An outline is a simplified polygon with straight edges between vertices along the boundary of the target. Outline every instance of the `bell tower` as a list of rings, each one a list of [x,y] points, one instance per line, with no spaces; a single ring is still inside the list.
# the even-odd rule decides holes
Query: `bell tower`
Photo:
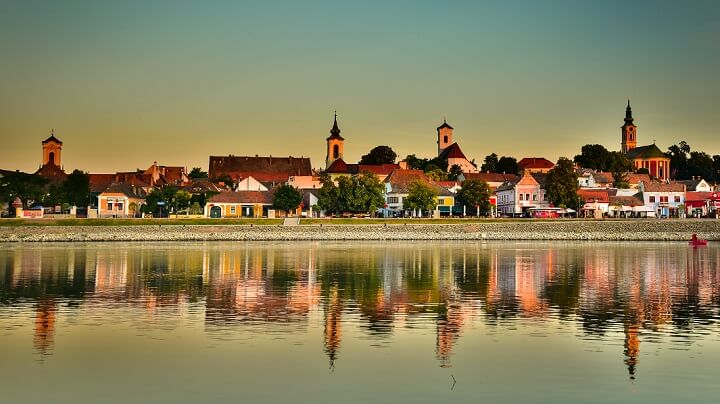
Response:
[[[333,162],[343,157],[344,139],[340,134],[341,131],[338,126],[337,119],[337,115],[335,112],[334,119],[334,123],[330,133],[331,134],[326,140],[327,145],[326,164],[325,168],[327,169]]]
[[[633,122],[632,111],[629,98],[626,109],[626,115],[624,119],[624,124],[621,128],[621,152],[626,153],[630,150],[634,149],[637,145],[637,126]]]
[[[448,147],[453,144],[453,127],[448,124],[444,118],[443,124],[437,128],[437,136],[438,152],[438,156]]]
[[[61,156],[62,142],[54,136],[54,130],[51,131],[51,136],[42,142],[42,149],[43,153],[42,166],[53,165],[57,167],[61,167]]]

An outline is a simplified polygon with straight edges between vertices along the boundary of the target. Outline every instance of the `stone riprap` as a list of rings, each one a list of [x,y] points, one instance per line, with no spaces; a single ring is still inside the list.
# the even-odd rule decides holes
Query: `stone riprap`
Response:
[[[298,226],[236,225],[175,225],[81,226],[0,226],[0,242],[83,242],[106,241],[207,241],[211,240],[262,241],[345,240],[600,240],[604,241],[643,240],[687,241],[694,232],[700,237],[713,241],[720,241],[720,220],[617,220],[597,221],[575,220],[576,221],[496,221],[450,224],[420,224],[302,225]]]

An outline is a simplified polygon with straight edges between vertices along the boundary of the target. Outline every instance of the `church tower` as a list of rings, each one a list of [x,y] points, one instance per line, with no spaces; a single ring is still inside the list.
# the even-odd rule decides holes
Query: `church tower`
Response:
[[[438,156],[448,147],[453,144],[453,127],[448,124],[444,118],[443,124],[437,128],[437,134],[438,138],[437,142],[438,146]]]
[[[42,142],[42,148],[43,152],[42,165],[44,166],[49,165],[53,165],[57,167],[61,167],[61,156],[62,142],[54,136],[54,130],[53,130],[50,137],[43,141]]]
[[[633,122],[632,111],[629,99],[626,110],[625,122],[621,129],[621,149],[623,153],[627,153],[629,151],[637,147],[637,126]]]
[[[335,113],[333,126],[330,132],[331,135],[326,139],[327,145],[326,164],[325,168],[327,169],[335,161],[343,158],[344,138],[340,134],[340,130],[338,126],[337,119],[337,114]]]

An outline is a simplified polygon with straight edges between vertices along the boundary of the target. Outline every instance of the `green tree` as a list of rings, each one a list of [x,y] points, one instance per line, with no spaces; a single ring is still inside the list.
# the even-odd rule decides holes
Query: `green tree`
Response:
[[[202,208],[199,202],[194,202],[190,205],[189,209],[189,213],[192,215],[198,215],[202,213]]]
[[[438,168],[436,168],[431,171],[426,172],[427,177],[434,181],[444,181],[448,179],[448,173],[445,171]]]
[[[341,211],[339,203],[339,191],[335,183],[327,173],[320,176],[321,187],[318,191],[318,200],[317,205],[320,210],[332,213],[340,213]]]
[[[223,174],[223,175],[217,177],[214,181],[215,182],[225,186],[227,188],[231,189],[235,189],[235,185],[236,185],[231,177],[227,174]]]
[[[581,154],[575,156],[574,160],[580,167],[600,171],[609,171],[610,152],[603,146],[599,144],[588,144],[581,147]]]
[[[448,180],[455,181],[459,178],[458,177],[462,174],[462,169],[459,165],[455,164],[456,165],[451,166],[447,175]]]
[[[681,180],[689,179],[690,177],[688,167],[688,157],[691,152],[690,146],[684,141],[679,142],[681,143],[670,146],[666,154],[670,159],[670,163],[671,171],[670,175],[672,179]]]
[[[359,207],[359,204],[356,198],[355,188],[351,177],[347,176],[342,176],[337,179],[338,197],[337,201],[339,212],[350,212],[357,211]]]
[[[193,167],[189,174],[188,175],[189,178],[194,179],[208,178],[208,173],[205,171],[201,171],[203,170],[199,167]]]
[[[486,156],[484,160],[484,162],[481,166],[481,171],[495,173],[497,169],[497,165],[499,161],[498,159],[498,155],[495,153],[490,153],[492,154]]]
[[[498,162],[496,165],[496,171],[494,171],[498,173],[515,174],[519,174],[520,170],[517,160],[514,157],[504,156],[498,160]]]
[[[421,212],[433,210],[436,205],[435,198],[437,197],[437,193],[428,185],[420,181],[415,181],[409,185],[408,196],[404,198],[403,205],[405,209],[414,210],[420,210]]]
[[[477,216],[486,215],[490,212],[490,196],[491,192],[488,184],[482,181],[473,179],[464,181],[462,186],[457,195],[458,199],[469,209],[475,208]]]
[[[580,200],[578,193],[579,185],[577,180],[578,176],[576,172],[572,161],[566,158],[561,157],[553,168],[547,174],[545,189],[547,198],[552,202],[554,206],[561,207],[563,206],[576,208],[579,204]]]
[[[398,155],[388,146],[376,146],[367,154],[362,156],[359,164],[377,165],[384,164],[394,164]]]
[[[72,173],[68,175],[62,186],[62,196],[63,201],[77,207],[86,207],[90,204],[92,197],[90,189],[90,178],[88,174],[76,169]]]
[[[374,214],[379,208],[383,207],[385,202],[384,195],[384,187],[377,176],[372,173],[364,172],[359,175],[353,176],[353,181],[356,188],[356,194],[360,207],[359,211]]]
[[[0,178],[0,200],[11,205],[17,196],[22,200],[24,208],[28,208],[33,203],[41,201],[46,192],[45,191],[47,180],[39,175],[23,173],[18,171],[5,171]]]
[[[135,202],[130,202],[128,206],[129,215],[132,217],[135,217],[138,211],[138,204]]]
[[[711,181],[717,180],[714,175],[713,166],[714,162],[712,157],[706,153],[702,152],[692,151],[687,163],[689,177],[698,176],[706,180]]]
[[[172,196],[173,207],[176,214],[181,211],[183,211],[189,208],[192,195],[188,192],[184,190],[177,190]]]
[[[297,209],[302,202],[303,196],[301,192],[292,186],[285,184],[276,188],[273,199],[273,207],[284,211],[287,217],[289,212]]]
[[[720,155],[714,155],[713,158],[713,173],[714,181],[719,182],[720,182]]]

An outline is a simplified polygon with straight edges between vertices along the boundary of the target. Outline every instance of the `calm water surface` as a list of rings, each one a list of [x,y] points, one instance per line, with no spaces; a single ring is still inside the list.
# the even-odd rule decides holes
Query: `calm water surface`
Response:
[[[210,243],[0,245],[0,403],[252,402],[549,402],[717,402],[720,395],[720,328],[719,316],[720,246],[694,249],[680,243],[483,243],[479,242],[297,243]]]

